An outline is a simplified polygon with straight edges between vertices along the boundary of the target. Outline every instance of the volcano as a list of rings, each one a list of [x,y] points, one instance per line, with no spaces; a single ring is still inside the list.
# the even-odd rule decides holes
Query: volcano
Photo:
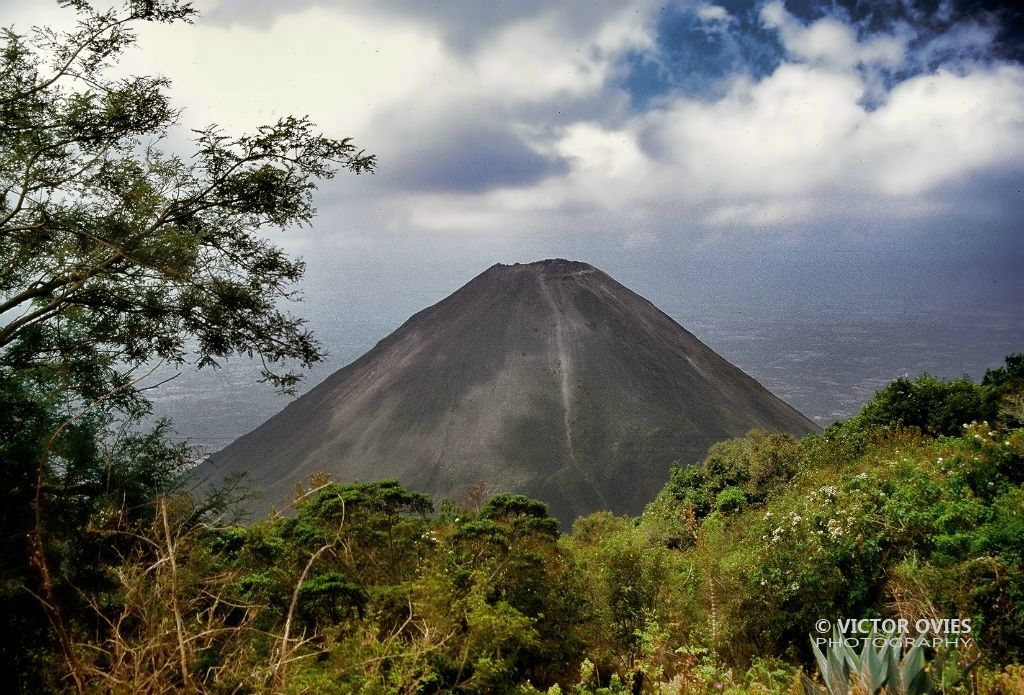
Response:
[[[333,374],[257,428],[210,457],[205,468],[214,477],[245,471],[264,508],[285,503],[298,483],[321,471],[340,481],[397,478],[410,489],[456,500],[482,482],[488,492],[509,491],[545,501],[563,524],[597,510],[637,515],[665,484],[673,461],[684,467],[700,461],[713,443],[758,429],[802,435],[819,429],[809,420],[705,345],[654,305],[589,264],[558,259],[525,264],[494,265],[439,303],[418,312],[363,356]]]

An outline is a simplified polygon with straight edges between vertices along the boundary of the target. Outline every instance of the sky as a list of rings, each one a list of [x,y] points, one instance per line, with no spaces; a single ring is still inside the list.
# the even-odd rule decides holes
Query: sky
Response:
[[[704,2],[680,0],[478,2],[406,0],[201,0],[195,25],[144,25],[122,69],[170,78],[184,133],[214,123],[238,134],[287,114],[307,115],[329,135],[350,138],[380,160],[373,176],[342,175],[320,186],[314,226],[274,235],[275,241],[308,261],[305,310],[328,341],[343,342],[352,303],[371,303],[381,331],[455,289],[495,262],[523,262],[558,256],[591,262],[658,304],[732,359],[722,322],[742,319],[841,326],[846,317],[887,320],[913,313],[932,321],[931,336],[977,319],[975,354],[949,354],[938,370],[978,373],[1024,332],[1021,225],[1024,211],[1024,14],[994,2],[933,0]],[[56,23],[70,14],[52,2],[0,2],[2,24]],[[898,368],[914,373],[930,366],[905,345]],[[742,366],[764,379],[764,366],[741,350]],[[992,315],[1009,331],[984,341]],[[798,376],[775,387],[800,389]]]

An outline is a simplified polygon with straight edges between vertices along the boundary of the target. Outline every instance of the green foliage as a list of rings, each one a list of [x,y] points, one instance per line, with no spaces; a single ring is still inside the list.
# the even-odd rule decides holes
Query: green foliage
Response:
[[[397,570],[407,559],[407,554],[417,552],[426,524],[426,515],[433,511],[433,503],[426,495],[407,491],[394,479],[370,483],[331,484],[324,487],[297,507],[295,518],[283,521],[279,530],[283,538],[301,544],[309,553],[322,544],[344,543],[353,559],[358,556],[362,561],[351,563],[353,573],[375,580],[380,576],[395,580]]]
[[[930,435],[957,435],[962,426],[983,415],[983,389],[966,378],[946,381],[924,374],[913,380],[902,376],[878,392],[856,418],[861,427],[884,426],[915,427]]]
[[[537,693],[680,692],[777,695],[819,688],[800,673],[819,662],[829,692],[914,692],[926,671],[932,692],[957,692],[969,672],[986,695],[1004,691],[1017,671],[1001,666],[1019,658],[1024,638],[1024,486],[1024,431],[974,422],[954,436],[932,436],[913,430],[846,423],[800,441],[757,434],[716,449],[712,471],[679,472],[639,520],[599,513],[576,520],[571,536],[560,536],[543,503],[516,495],[498,494],[472,511],[448,509],[436,517],[429,499],[392,481],[321,485],[296,500],[294,517],[273,516],[253,526],[210,530],[183,522],[189,507],[179,508],[175,559],[177,594],[170,592],[168,551],[149,551],[125,558],[117,570],[119,588],[99,606],[117,638],[101,644],[95,672],[143,687],[134,675],[180,658],[173,628],[177,605],[187,640],[187,667],[161,671],[162,682],[201,691]],[[821,617],[938,617],[971,617],[972,641],[959,652],[882,649],[823,651],[806,640],[808,629]],[[699,518],[685,494],[713,494],[713,508]],[[163,539],[159,517],[151,528]]]
[[[825,656],[812,636],[811,643],[826,690],[818,688],[809,682],[805,682],[805,690],[808,694],[825,693],[832,695],[846,695],[853,687],[873,695],[883,688],[895,694],[916,695],[926,692],[922,643],[916,643],[899,664],[899,648],[894,645],[890,636],[884,636],[881,648],[876,651],[874,644],[876,633],[871,632],[864,641],[862,653],[858,654],[846,640],[845,636],[836,627]]]
[[[607,513],[598,513],[577,520],[567,544],[581,569],[590,603],[589,654],[599,673],[618,674],[625,678],[661,678],[674,634],[665,628],[668,622],[675,576],[678,568],[671,553],[664,547],[650,544],[643,529],[624,518],[617,518]]]
[[[479,513],[480,519],[499,521],[515,530],[519,534],[538,534],[558,537],[558,524],[556,520],[548,515],[547,505],[541,502],[527,498],[523,496],[500,493],[489,499]]]
[[[1022,620],[1021,495],[1024,466],[1024,431],[982,421],[987,408],[976,387],[965,388],[961,380],[934,384],[929,376],[918,381],[932,397],[898,403],[903,383],[883,390],[859,416],[787,447],[785,456],[754,458],[765,437],[758,435],[714,446],[703,466],[673,471],[667,486],[635,525],[651,553],[655,546],[670,551],[670,562],[685,578],[673,584],[658,622],[683,643],[708,645],[730,664],[745,664],[767,653],[807,663],[812,656],[803,636],[819,617],[936,615],[971,618],[977,643],[1002,660],[1021,659]],[[882,404],[916,422],[935,421],[935,413],[957,412],[954,434],[936,436],[914,425],[907,430],[892,420],[876,420]],[[574,537],[594,545],[617,531],[606,522],[595,520],[575,528]],[[786,480],[785,484],[751,484],[754,460],[768,461],[778,475],[761,476],[759,480]],[[958,398],[967,392],[972,411]],[[673,659],[667,659],[664,668],[671,675]],[[777,441],[773,453],[784,449]]]
[[[519,496],[497,495],[478,511],[431,519],[432,504],[428,498],[389,481],[323,485],[299,499],[293,518],[273,517],[246,529],[233,528],[197,535],[207,572],[233,577],[223,588],[224,620],[253,629],[248,658],[257,689],[284,682],[286,691],[308,687],[331,691],[389,692],[413,690],[474,693],[510,692],[525,682],[546,686],[572,681],[581,657],[584,598],[565,552],[558,544],[557,527],[543,504]],[[300,669],[274,664],[287,626],[294,638],[290,648],[305,665]],[[227,687],[219,672],[211,672],[195,685],[210,690]]]
[[[298,607],[299,613],[310,630],[341,622],[364,608],[368,599],[366,592],[359,586],[350,581],[344,574],[335,570],[328,570],[307,579],[300,588]]]
[[[272,668],[280,642],[254,637],[250,644],[250,670],[268,674],[256,689],[278,682],[285,692],[309,688],[341,692],[623,692],[789,693],[818,688],[800,673],[820,659],[828,692],[914,692],[927,668],[932,691],[956,692],[968,671],[992,694],[1010,678],[996,666],[1021,658],[1024,549],[1024,432],[973,420],[950,436],[855,420],[802,439],[758,433],[714,447],[705,466],[678,471],[639,520],[596,514],[576,521],[571,536],[561,536],[543,504],[512,493],[495,495],[471,511],[448,509],[431,519],[429,500],[391,481],[325,485],[299,499],[294,518],[272,518],[252,527],[208,534],[209,556],[219,571],[235,575],[223,604],[238,607],[224,613],[230,624],[249,625],[262,636],[280,635],[287,623],[302,637],[289,642],[301,666]],[[805,637],[818,618],[857,617],[971,617],[973,641],[960,653],[886,649],[822,652]],[[226,681],[203,681],[204,687],[223,687]]]
[[[990,418],[1000,417],[1007,426],[1019,427],[1024,426],[1024,353],[1016,353],[1006,357],[1005,366],[987,370],[981,384],[983,389],[986,408]]]
[[[78,622],[94,623],[91,598],[117,584],[106,570],[123,557],[133,557],[144,528],[153,521],[156,503],[194,462],[196,452],[167,443],[168,425],[160,424],[151,433],[135,433],[135,423],[148,412],[144,381],[158,365],[213,367],[232,354],[259,358],[265,379],[287,390],[297,382],[295,367],[308,366],[323,354],[301,321],[281,310],[305,268],[267,240],[264,228],[306,224],[313,218],[312,194],[317,180],[330,179],[338,171],[371,172],[375,161],[348,141],[323,137],[307,118],[286,117],[251,134],[232,137],[213,126],[195,134],[193,152],[181,156],[161,151],[160,143],[177,125],[166,78],[126,75],[115,66],[134,45],[138,22],[190,22],[196,10],[179,0],[133,1],[104,12],[77,0],[60,3],[77,17],[77,26],[66,33],[42,27],[25,34],[9,27],[0,30],[0,328],[0,463],[7,477],[0,499],[0,551],[7,560],[0,574],[1,614],[0,673],[11,690],[30,686],[55,669],[31,655],[60,646],[75,688],[84,689],[83,673],[70,640]],[[197,524],[212,507],[223,508],[229,499],[221,493],[183,515],[184,522]]]
[[[692,508],[698,517],[703,517],[719,507],[719,498],[724,491],[730,490],[723,499],[730,505],[740,504],[740,495],[744,499],[740,506],[761,504],[771,492],[787,482],[795,475],[804,454],[801,442],[788,434],[768,434],[755,430],[743,438],[722,441],[712,446],[702,466],[694,466],[683,469],[673,467],[670,478],[661,495]]]
[[[718,493],[716,497],[716,508],[723,513],[733,513],[741,511],[747,506],[747,499],[745,494],[740,488],[734,487],[727,487]]]
[[[882,692],[892,695],[921,695],[934,692],[950,692],[969,676],[974,664],[959,665],[956,653],[939,649],[929,664],[926,657],[925,640],[918,639],[904,651],[902,638],[870,631],[862,640],[862,651],[858,654],[851,643],[838,629],[834,629],[825,654],[819,648],[815,638],[811,636],[811,644],[825,688],[821,688],[805,677],[803,682],[804,692],[808,695],[845,695],[850,692],[873,694]]]

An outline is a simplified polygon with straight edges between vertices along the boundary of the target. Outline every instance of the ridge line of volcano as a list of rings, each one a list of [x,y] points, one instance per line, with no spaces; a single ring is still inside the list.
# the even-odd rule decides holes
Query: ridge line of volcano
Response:
[[[602,505],[607,506],[607,502],[599,488],[594,482],[589,470],[582,469],[579,465],[576,455],[572,437],[571,397],[569,383],[569,361],[564,342],[562,327],[562,314],[547,285],[545,275],[542,273],[537,276],[541,291],[551,310],[555,323],[554,335],[556,346],[560,377],[560,387],[563,410],[563,419],[567,449],[570,465],[586,482]]]

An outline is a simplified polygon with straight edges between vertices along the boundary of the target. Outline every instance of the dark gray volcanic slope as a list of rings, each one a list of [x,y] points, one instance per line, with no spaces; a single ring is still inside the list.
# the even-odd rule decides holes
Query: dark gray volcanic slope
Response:
[[[338,480],[373,480],[395,476],[411,489],[457,499],[476,483],[485,482],[488,492],[511,491],[544,500],[563,523],[596,510],[635,514],[661,490],[673,460],[685,465],[701,460],[712,443],[758,428],[802,434],[818,430],[814,424],[701,342],[649,302],[590,265],[558,259],[525,264],[493,266],[442,301],[418,313],[356,361],[338,371],[268,421],[210,458],[205,470],[215,477],[247,470],[251,485],[263,495],[261,506],[281,505],[299,482],[322,470]]]

